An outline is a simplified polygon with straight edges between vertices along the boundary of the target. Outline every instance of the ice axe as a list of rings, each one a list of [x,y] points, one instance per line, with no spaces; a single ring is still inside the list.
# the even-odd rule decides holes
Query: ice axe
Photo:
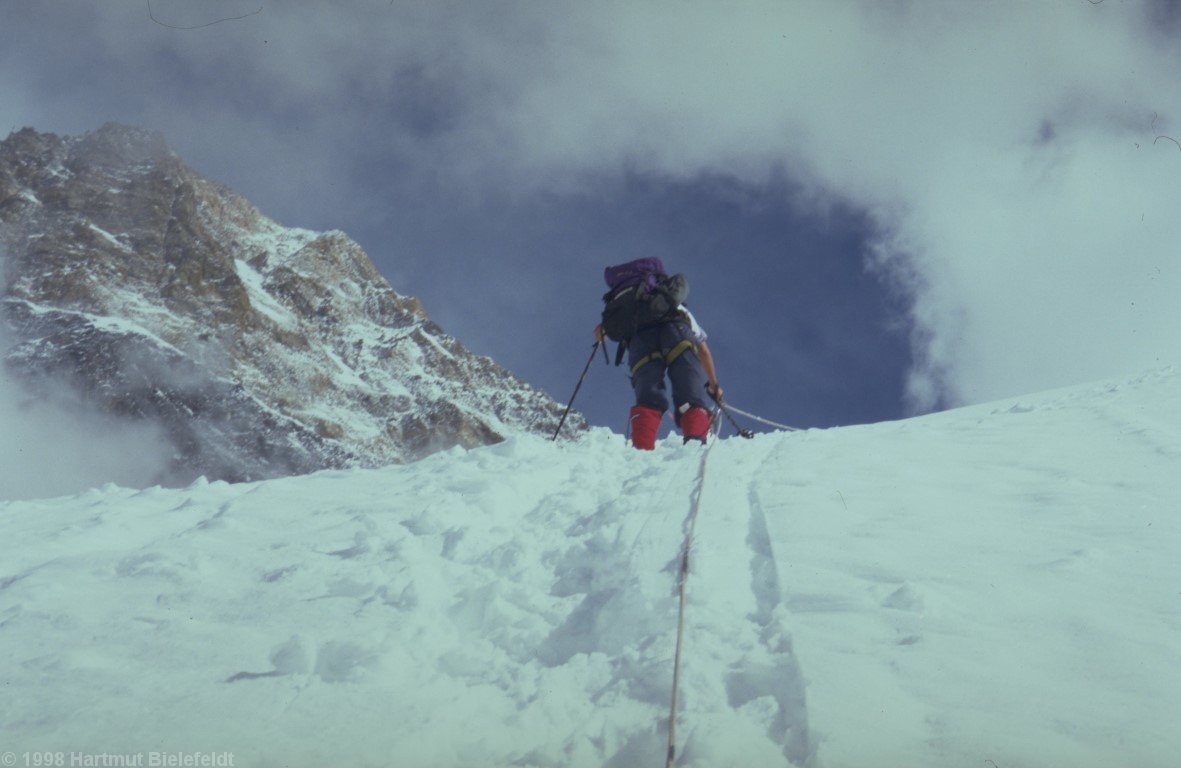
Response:
[[[723,400],[716,396],[709,390],[707,385],[707,391],[717,405],[719,409],[735,429],[740,437],[747,439],[751,439],[756,435],[752,430],[742,427],[738,424],[727,408]]]

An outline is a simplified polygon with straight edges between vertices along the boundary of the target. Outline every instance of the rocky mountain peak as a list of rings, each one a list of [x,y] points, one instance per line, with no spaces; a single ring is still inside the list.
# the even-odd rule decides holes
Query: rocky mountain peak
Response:
[[[110,124],[80,137],[60,137],[22,128],[0,143],[0,241],[9,255],[0,287],[0,312],[17,343],[6,353],[6,371],[30,388],[45,380],[66,381],[89,407],[161,425],[173,450],[165,482],[183,482],[200,475],[237,481],[327,468],[406,461],[446,447],[488,444],[520,431],[553,431],[559,406],[488,359],[474,355],[432,322],[417,299],[397,294],[358,245],[342,232],[321,233],[279,226],[235,192],[188,169],[157,133]]]

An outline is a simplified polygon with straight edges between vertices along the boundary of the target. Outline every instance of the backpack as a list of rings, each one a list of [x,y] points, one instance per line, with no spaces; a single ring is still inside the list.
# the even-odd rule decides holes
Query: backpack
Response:
[[[603,276],[610,289],[603,298],[602,326],[607,337],[625,345],[640,329],[672,319],[688,294],[689,284],[683,274],[667,275],[659,258],[649,257],[606,268]]]

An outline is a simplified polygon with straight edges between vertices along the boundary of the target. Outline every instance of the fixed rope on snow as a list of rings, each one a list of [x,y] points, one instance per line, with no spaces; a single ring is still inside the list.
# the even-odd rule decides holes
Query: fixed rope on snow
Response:
[[[751,439],[755,436],[753,431],[749,429],[741,427],[735,420],[723,402],[717,401],[718,407],[740,436],[746,439]]]
[[[690,554],[692,549],[696,524],[699,515],[709,456],[720,435],[721,427],[721,416],[725,415],[743,437],[753,437],[753,433],[740,427],[730,414],[730,410],[759,422],[787,431],[802,431],[797,428],[768,421],[731,406],[719,400],[712,416],[709,433],[711,437],[702,456],[695,487],[693,492],[684,541],[682,546],[677,586],[678,602],[678,614],[668,732],[668,738],[665,768],[674,768],[677,759],[676,746],[676,728],[678,713],[681,669],[687,596],[687,582],[690,569]]]
[[[696,483],[692,498],[685,538],[683,542],[677,588],[678,596],[678,617],[674,659],[674,665],[669,722],[666,768],[673,768],[676,760],[676,726],[680,681],[680,672],[684,633],[684,624],[686,604],[686,587],[690,564],[690,554],[703,491],[708,458],[720,432],[719,408],[713,415],[710,428],[710,439],[703,453]]]
[[[778,429],[791,432],[800,431],[804,431],[800,428],[786,425],[771,421],[742,410],[727,403],[722,407],[726,410],[733,412],[768,426]]]

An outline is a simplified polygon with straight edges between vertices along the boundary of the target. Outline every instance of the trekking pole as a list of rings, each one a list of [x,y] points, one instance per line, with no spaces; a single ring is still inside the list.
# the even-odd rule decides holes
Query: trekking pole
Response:
[[[574,401],[579,391],[600,346],[604,343],[600,340],[596,340],[591,353],[565,410],[563,413],[557,428],[551,440],[556,441],[571,409]]]

